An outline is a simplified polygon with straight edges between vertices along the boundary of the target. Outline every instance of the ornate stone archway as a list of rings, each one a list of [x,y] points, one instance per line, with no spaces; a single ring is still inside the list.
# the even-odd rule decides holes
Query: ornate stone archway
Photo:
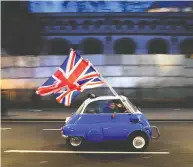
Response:
[[[123,38],[116,40],[114,44],[114,53],[117,54],[134,54],[136,50],[136,44],[132,39],[128,38]]]
[[[52,39],[49,43],[48,54],[51,55],[68,55],[70,51],[70,46],[71,46],[68,41],[64,40],[66,39],[56,38],[58,39]]]
[[[80,49],[81,49],[83,54],[103,54],[104,50],[104,48],[103,43],[99,40],[95,38],[88,38],[84,40],[83,40],[80,45]]]
[[[147,45],[148,53],[149,54],[167,54],[169,51],[169,46],[166,40],[165,40],[161,38],[156,38],[151,40],[150,40]]]

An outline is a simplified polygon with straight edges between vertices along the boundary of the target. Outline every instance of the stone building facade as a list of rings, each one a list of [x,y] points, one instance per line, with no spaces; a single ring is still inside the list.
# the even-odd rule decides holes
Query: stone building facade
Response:
[[[192,100],[193,84],[193,59],[186,59],[193,54],[193,13],[41,13],[36,15],[40,18],[44,29],[41,34],[44,40],[42,49],[38,56],[29,55],[23,56],[6,56],[2,57],[1,69],[2,71],[2,87],[8,91],[12,106],[24,106],[28,106],[32,92],[39,86],[45,82],[48,77],[50,77],[69,53],[69,48],[74,48],[82,55],[90,59],[97,68],[115,89],[119,93],[127,96],[131,99],[139,101],[161,101],[165,102],[167,100],[180,101],[184,104],[186,99]],[[45,105],[58,106],[55,102],[55,97],[46,97]],[[104,94],[109,93],[108,88],[104,88],[92,90],[97,93]],[[78,97],[82,100],[85,93]]]
[[[40,54],[47,55],[45,54],[54,55],[66,55],[71,46],[83,54],[182,54],[193,53],[193,13],[48,13],[36,14],[41,18],[44,29],[41,36],[44,38],[44,46]]]

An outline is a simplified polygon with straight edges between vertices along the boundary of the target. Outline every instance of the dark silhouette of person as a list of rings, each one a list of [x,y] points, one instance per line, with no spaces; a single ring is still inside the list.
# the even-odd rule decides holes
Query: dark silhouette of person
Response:
[[[4,90],[1,90],[1,110],[2,108],[1,113],[2,116],[6,116],[8,112],[8,99],[6,95]]]
[[[117,108],[118,108],[119,113],[123,113],[127,112],[127,110],[120,100],[115,100],[114,103],[115,103]]]
[[[126,108],[122,105],[124,104],[118,103],[116,104],[120,113],[124,113],[127,112]]]
[[[39,110],[40,108],[40,103],[41,97],[34,92],[37,90],[33,90],[32,97],[31,95],[32,108],[36,110]]]

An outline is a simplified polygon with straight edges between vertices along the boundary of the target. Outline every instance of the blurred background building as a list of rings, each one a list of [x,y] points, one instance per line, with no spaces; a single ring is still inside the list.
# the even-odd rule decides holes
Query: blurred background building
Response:
[[[84,57],[89,59],[116,90],[119,93],[127,96],[136,103],[147,106],[160,104],[162,107],[176,104],[184,106],[193,104],[193,15],[193,2],[189,1],[156,2],[106,1],[44,1],[40,2],[32,1],[26,2],[1,2],[2,14],[2,28],[1,65],[2,79],[1,77],[2,88],[5,89],[10,100],[10,106],[15,107],[27,107],[31,99],[34,89],[44,83],[47,78],[51,76],[69,53],[69,48],[74,48]],[[42,105],[48,107],[63,106],[56,103],[53,96],[43,97]],[[100,95],[110,94],[109,89],[105,87],[93,89],[91,91]],[[79,104],[84,98],[89,91],[84,92],[72,104]]]

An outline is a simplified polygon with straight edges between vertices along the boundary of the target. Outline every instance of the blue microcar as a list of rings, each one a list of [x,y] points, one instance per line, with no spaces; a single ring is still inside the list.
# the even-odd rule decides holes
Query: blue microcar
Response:
[[[98,97],[91,97],[85,100],[75,113],[73,113],[71,117],[67,117],[65,124],[61,129],[62,137],[66,138],[66,142],[72,149],[81,147],[85,141],[97,142],[110,141],[124,141],[128,142],[128,147],[133,149],[136,151],[142,151],[146,149],[148,145],[150,140],[154,138],[158,139],[160,135],[158,127],[151,126],[147,119],[139,110],[139,109],[130,102],[127,97],[123,96],[100,96]],[[156,137],[153,138],[152,131],[155,127],[157,133]]]

